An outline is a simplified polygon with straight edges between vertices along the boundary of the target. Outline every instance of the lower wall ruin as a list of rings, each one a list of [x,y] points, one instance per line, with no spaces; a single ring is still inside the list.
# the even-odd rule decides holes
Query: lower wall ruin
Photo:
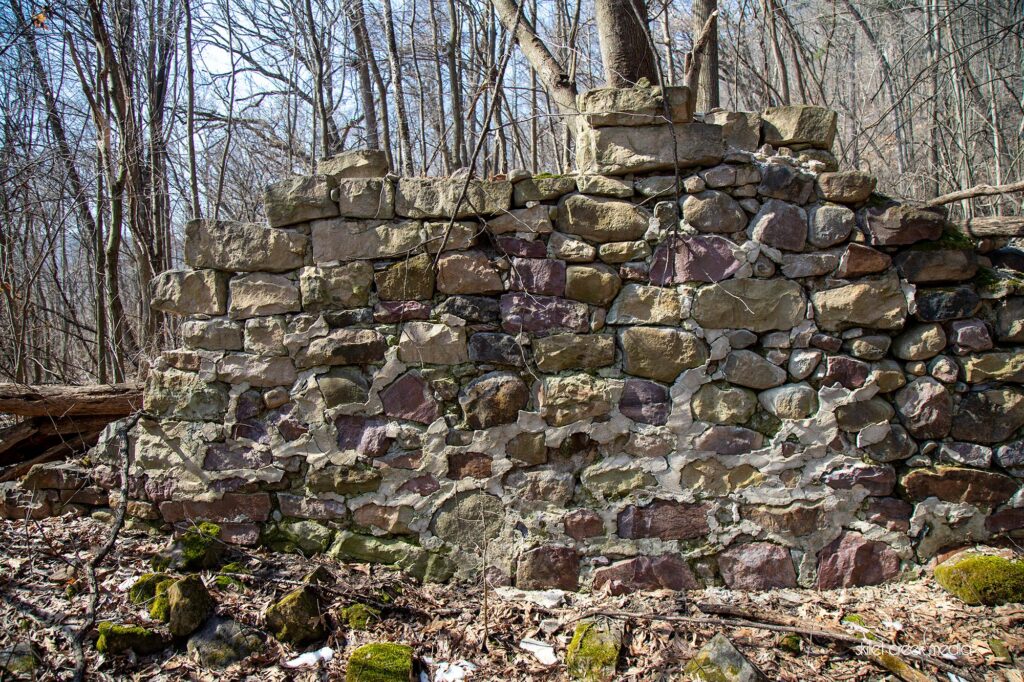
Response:
[[[782,107],[760,115],[717,112],[699,122],[675,99],[672,126],[646,110],[644,96],[660,104],[656,91],[613,91],[584,102],[580,174],[471,181],[461,203],[464,179],[388,178],[376,154],[363,153],[326,160],[317,176],[289,179],[268,189],[266,225],[197,221],[186,227],[186,269],[162,274],[154,284],[153,306],[182,316],[182,348],[162,353],[147,382],[145,414],[132,433],[131,514],[172,524],[213,519],[227,540],[399,565],[425,580],[471,577],[482,570],[524,588],[681,589],[718,581],[736,589],[873,584],[890,579],[948,546],[1024,529],[1019,477],[1024,474],[1024,353],[1024,281],[1019,273],[1024,255],[995,239],[978,244],[936,211],[898,204],[874,192],[875,179],[860,171],[837,172],[830,152],[836,115],[814,107]],[[53,490],[92,490],[102,504],[117,481],[115,461],[87,481],[67,469],[33,471],[24,487],[52,492],[36,498],[37,510],[83,500]],[[601,116],[600,108],[646,112],[643,117]],[[7,499],[10,513],[26,513],[31,501]],[[94,457],[111,458],[117,445],[110,437]],[[698,142],[666,150],[673,136]]]

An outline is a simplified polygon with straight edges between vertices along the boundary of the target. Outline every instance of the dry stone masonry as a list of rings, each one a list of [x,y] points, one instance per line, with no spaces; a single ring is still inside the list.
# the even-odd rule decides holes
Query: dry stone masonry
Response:
[[[898,203],[878,194],[870,174],[838,170],[831,149],[837,115],[816,107],[778,107],[759,114],[716,111],[695,121],[687,89],[594,90],[579,97],[578,175],[554,176],[516,172],[491,181],[389,176],[379,153],[351,153],[323,162],[320,175],[287,179],[266,190],[267,225],[196,220],[185,229],[185,269],[161,274],[152,287],[153,306],[181,316],[182,348],[164,352],[149,375],[144,417],[133,432],[132,514],[173,524],[214,520],[228,541],[327,551],[340,559],[396,564],[426,581],[470,577],[482,572],[526,589],[680,590],[717,582],[739,589],[877,584],[929,559],[945,546],[1024,529],[1024,439],[1024,291],[1019,254],[995,238],[978,243],[936,211]],[[117,484],[111,464],[104,486]]]

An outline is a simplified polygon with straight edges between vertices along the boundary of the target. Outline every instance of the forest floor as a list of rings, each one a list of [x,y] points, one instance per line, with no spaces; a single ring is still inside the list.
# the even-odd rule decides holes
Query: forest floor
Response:
[[[468,680],[545,680],[566,678],[565,651],[576,623],[584,615],[605,611],[625,628],[616,679],[642,680],[685,679],[681,671],[689,659],[718,632],[722,632],[773,681],[897,679],[855,644],[836,641],[834,634],[861,636],[868,629],[875,641],[904,646],[902,658],[929,676],[915,679],[1024,680],[1014,657],[1024,658],[1024,606],[966,607],[927,577],[880,586],[823,592],[799,589],[750,594],[713,588],[683,594],[666,592],[614,597],[605,595],[525,593],[507,588],[484,589],[478,585],[419,585],[394,570],[258,550],[232,550],[227,560],[243,562],[252,572],[243,586],[220,589],[205,575],[219,613],[261,631],[263,610],[320,564],[337,578],[324,599],[330,631],[327,641],[309,648],[331,647],[334,659],[298,671],[282,665],[300,653],[267,637],[263,650],[224,670],[203,670],[180,645],[148,657],[107,657],[96,652],[94,632],[84,638],[88,679],[193,680],[342,680],[348,654],[359,645],[380,640],[411,644],[426,680],[446,679],[437,673],[442,664],[458,664]],[[0,521],[0,652],[30,640],[40,657],[37,680],[71,679],[74,663],[70,634],[80,629],[91,598],[83,567],[111,533],[108,525],[94,519],[65,517],[38,521]],[[143,609],[128,602],[128,587],[149,569],[149,558],[167,543],[165,537],[125,529],[96,573],[100,590],[96,619],[154,626]],[[363,631],[340,626],[339,609],[356,602],[380,605],[382,617]],[[527,637],[552,647],[557,661],[547,666],[520,645]],[[826,633],[789,639],[782,645],[787,633],[759,628],[749,620]],[[945,671],[914,658],[919,654],[930,654],[944,661]],[[663,616],[692,618],[673,622],[657,619]],[[1006,644],[1008,656],[993,639]],[[911,670],[902,679],[914,679]]]

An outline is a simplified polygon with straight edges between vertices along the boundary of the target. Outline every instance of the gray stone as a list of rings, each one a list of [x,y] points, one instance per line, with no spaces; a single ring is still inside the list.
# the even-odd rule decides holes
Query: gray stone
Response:
[[[761,128],[762,124],[760,114],[753,112],[735,112],[720,110],[705,113],[704,122],[722,126],[723,134],[727,146],[732,149],[748,151],[755,151],[760,146]]]
[[[947,342],[946,335],[941,325],[937,323],[931,324],[916,324],[909,327],[901,334],[895,338],[892,351],[894,355],[903,360],[912,361],[927,360],[941,353]]]
[[[147,382],[144,398],[145,411],[163,418],[186,421],[218,421],[223,419],[228,405],[228,388],[222,384],[203,381],[197,374],[170,368],[165,370],[151,372]]]
[[[243,346],[242,328],[239,323],[222,318],[207,321],[195,320],[185,320],[179,327],[179,332],[185,347],[216,351],[231,350],[241,350]]]
[[[241,353],[228,353],[217,362],[217,378],[221,381],[232,384],[245,383],[257,387],[291,386],[296,381],[296,371],[291,359],[286,357],[267,357]]]
[[[816,391],[806,383],[784,385],[761,392],[758,397],[761,406],[769,413],[781,419],[804,419],[809,417],[817,411],[818,403]]]
[[[385,220],[394,218],[394,186],[391,181],[378,179],[345,179],[337,181],[337,186],[332,194],[338,202],[338,215],[347,218]]]
[[[478,216],[499,215],[511,209],[512,184],[506,181],[491,181],[456,178],[401,178],[398,183],[395,201],[395,215],[416,219],[433,218],[451,218],[462,219]],[[465,186],[465,195],[460,205],[459,200]]]
[[[802,105],[788,105],[767,108],[762,113],[762,142],[776,147],[805,145],[825,149],[831,149],[836,134],[838,113],[821,107]]]
[[[422,246],[423,237],[420,223],[415,221],[389,222],[340,219],[315,220],[311,224],[313,261],[317,263],[402,257]]]
[[[837,172],[829,172],[820,174],[817,179],[818,194],[827,201],[849,204],[857,204],[866,201],[874,190],[876,185],[876,178],[868,173],[856,170]]]
[[[684,125],[620,126],[583,129],[577,137],[576,165],[580,172],[614,175],[633,173],[663,171],[677,167],[705,166],[719,163],[723,158],[725,146],[721,126],[692,122]]]
[[[895,400],[900,419],[911,435],[921,439],[941,439],[949,433],[952,421],[953,401],[945,387],[937,381],[929,377],[917,378],[895,394]]]
[[[343,308],[363,307],[368,303],[373,273],[372,264],[365,262],[355,262],[335,267],[304,267],[300,272],[299,283],[303,309],[307,312],[320,312]]]
[[[334,217],[338,215],[338,204],[330,197],[335,185],[334,179],[321,175],[292,177],[272,184],[267,187],[264,196],[264,203],[267,220],[271,227],[283,227],[318,219]]]
[[[725,379],[731,383],[750,388],[761,390],[778,386],[786,381],[786,371],[765,359],[760,355],[754,352],[746,350],[738,350],[730,353],[721,366]]]
[[[693,116],[693,96],[686,86],[671,86],[663,92],[661,87],[653,87],[617,88],[606,87],[588,90],[577,96],[577,105],[587,124],[593,127],[616,126],[646,126],[670,122],[680,124],[689,123]]]
[[[808,241],[815,247],[824,248],[844,242],[848,239],[856,224],[855,214],[850,208],[836,204],[814,204],[808,211]]]
[[[691,405],[695,419],[720,424],[742,424],[748,421],[753,414],[757,407],[757,398],[752,391],[725,383],[709,383],[703,385],[692,398]]]
[[[759,212],[752,220],[748,229],[749,236],[756,241],[784,250],[799,251],[803,249],[808,232],[808,221],[806,212],[800,207],[771,198],[763,204]]]
[[[295,356],[296,366],[301,369],[322,365],[360,365],[376,363],[383,360],[387,345],[385,338],[378,332],[374,330],[344,329],[335,329],[328,336],[312,340],[308,347],[297,352]]]
[[[696,680],[703,682],[767,682],[767,677],[752,663],[722,634],[718,633],[690,660],[683,672],[687,679]]]
[[[961,249],[907,250],[895,256],[894,264],[904,279],[912,283],[921,284],[965,281],[973,278],[978,269],[977,257],[974,252]]]
[[[380,150],[358,149],[340,153],[318,161],[317,169],[322,174],[331,176],[337,179],[360,178],[383,178],[389,171],[385,152]]]

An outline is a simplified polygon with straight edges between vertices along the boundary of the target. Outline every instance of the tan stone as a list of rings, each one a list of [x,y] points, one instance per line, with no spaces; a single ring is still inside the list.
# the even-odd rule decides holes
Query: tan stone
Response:
[[[607,415],[612,410],[607,382],[586,374],[576,374],[564,377],[549,377],[540,382],[537,405],[549,424],[553,426],[562,426],[585,419]]]
[[[1024,383],[1024,353],[1018,352],[993,352],[964,357],[960,361],[963,368],[965,380],[970,383],[979,383],[993,381],[1000,381],[1018,383]]]
[[[300,272],[300,287],[303,309],[307,312],[319,312],[342,308],[362,307],[368,304],[373,266],[365,262],[356,262],[334,267],[305,267]]]
[[[601,243],[641,239],[648,227],[649,215],[645,210],[630,202],[615,199],[578,194],[574,194],[561,198],[558,208],[558,225],[562,232],[579,236],[591,241]]]
[[[450,327],[446,325],[415,321],[406,323],[403,327],[399,342],[399,359],[406,363],[451,365],[468,362],[468,353],[464,328],[458,327]]]
[[[181,315],[190,315],[199,314],[215,316],[224,314],[226,309],[227,293],[227,282],[224,274],[213,270],[170,270],[160,274],[152,280],[150,290],[151,305],[154,309],[169,313]]]
[[[435,281],[432,258],[427,254],[422,254],[402,261],[374,274],[378,297],[382,300],[428,300],[434,295]]]
[[[207,268],[238,272],[280,272],[302,267],[309,240],[303,233],[290,230],[273,229],[259,224],[206,220],[194,220],[187,223],[185,230],[184,255],[186,264],[194,268]]]
[[[593,128],[584,127],[577,137],[577,167],[581,172],[612,175],[669,170],[675,167],[709,166],[719,163],[724,156],[725,146],[721,126],[692,122],[683,125],[621,126]]]
[[[230,301],[229,314],[232,319],[243,319],[251,317],[297,312],[301,309],[300,300],[300,291],[294,282],[283,276],[265,273],[254,273],[236,277],[230,281]]]
[[[282,227],[324,218],[338,216],[338,206],[330,196],[335,184],[334,179],[321,175],[314,176],[296,176],[272,184],[267,187],[264,196],[264,205],[268,223],[273,227]]]
[[[759,333],[774,330],[789,330],[805,319],[806,303],[801,286],[795,282],[784,280],[741,279],[726,281],[701,287],[694,300],[692,316],[702,327],[714,329],[746,329]]]
[[[377,219],[381,220],[390,219],[394,216],[394,187],[391,181],[376,179],[346,179],[337,181],[337,188],[332,192],[338,203],[338,215],[346,218],[369,219]]]
[[[693,117],[693,95],[686,86],[669,87],[664,94],[660,86],[653,87],[613,88],[608,87],[589,90],[577,96],[577,106],[588,124],[593,127],[612,126],[643,126],[664,123],[670,120],[674,123],[689,123]],[[665,94],[667,97],[668,113],[666,114]]]
[[[596,335],[574,334],[565,333],[539,338],[533,341],[534,356],[538,369],[544,372],[557,372],[569,369],[590,369],[613,365],[615,353],[615,343],[613,335]]]
[[[626,284],[619,293],[609,311],[607,318],[608,324],[660,324],[673,325],[679,322],[681,311],[678,291],[674,289],[637,284]]]
[[[450,253],[443,255],[439,261],[436,286],[439,291],[446,294],[491,294],[503,292],[504,288],[497,265],[490,261],[484,253],[476,251]]]
[[[707,422],[723,424],[742,424],[749,420],[757,408],[757,398],[753,391],[721,382],[704,384],[696,393],[691,400],[691,406],[695,418]]]
[[[385,153],[380,150],[364,150],[360,149],[343,152],[318,161],[317,168],[321,174],[332,176],[337,179],[362,178],[383,178],[389,170]]]
[[[765,475],[749,464],[742,464],[729,468],[716,459],[694,461],[684,466],[680,473],[680,484],[682,488],[698,491],[703,495],[722,496],[740,489],[759,484],[766,479]]]
[[[815,106],[792,105],[788,106],[769,107],[762,114],[762,134],[763,142],[777,147],[781,146],[804,145],[826,149],[831,148],[836,134],[837,124],[837,116],[836,112]]]
[[[693,334],[679,329],[648,327],[631,327],[620,332],[619,339],[623,355],[623,371],[632,375],[669,383],[674,381],[682,370],[700,366],[707,361],[707,351],[704,343]]]
[[[403,178],[399,180],[395,201],[395,213],[399,216],[419,219],[428,218],[445,218],[453,216],[457,219],[505,213],[511,207],[512,185],[506,181],[467,180],[459,178]],[[464,186],[466,192],[457,212],[455,209]]]
[[[331,219],[315,221],[311,223],[313,260],[317,263],[333,261],[366,260],[381,258],[393,258],[403,256],[422,245],[421,223],[413,221],[389,222]]]
[[[217,362],[217,374],[218,380],[233,384],[244,383],[258,387],[291,386],[296,378],[295,368],[290,358],[286,357],[266,357],[243,353],[228,353]]]
[[[907,303],[896,277],[887,277],[879,280],[864,281],[833,289],[817,292],[812,295],[812,300],[815,310],[815,320],[820,328],[832,331],[839,331],[854,327],[864,327],[888,330],[898,329],[903,326],[907,313]]]
[[[547,234],[553,230],[549,215],[550,206],[539,204],[529,208],[512,210],[487,221],[487,229],[494,234],[522,233]]]
[[[606,306],[615,298],[621,287],[621,279],[611,267],[604,265],[583,266],[578,264],[567,267],[566,276],[566,287],[565,294],[567,298],[599,306]]]

